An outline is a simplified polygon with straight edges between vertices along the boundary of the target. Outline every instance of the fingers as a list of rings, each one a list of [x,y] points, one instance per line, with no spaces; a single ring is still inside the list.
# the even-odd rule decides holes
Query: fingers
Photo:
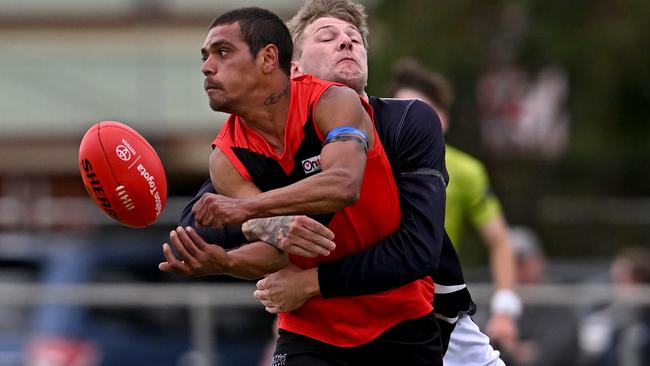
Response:
[[[319,255],[323,255],[325,256],[329,255],[329,251],[326,251],[318,246],[313,244],[309,245],[302,241],[302,245],[294,241],[290,245],[282,247],[281,249],[290,254],[308,258],[314,258]],[[319,251],[322,252],[327,254],[320,254]],[[304,248],[308,247],[309,249]]]
[[[191,257],[197,257],[201,252],[194,240],[188,232],[189,227],[186,229],[179,227],[176,230],[177,236],[180,240],[179,239],[180,243],[184,248],[190,255],[188,256],[184,256],[185,259],[189,259]],[[199,235],[194,235],[197,236]]]
[[[184,274],[188,272],[185,264],[177,259],[173,253],[169,244],[164,242],[163,247],[163,252],[166,262],[159,263],[159,270],[166,272],[180,273]]]
[[[266,282],[267,284],[266,278],[264,278],[262,279],[257,281],[256,286],[256,287],[258,290],[262,290],[266,288]]]
[[[301,224],[312,232],[330,241],[334,240],[334,233],[328,228],[317,221],[307,216],[298,216],[296,218],[297,222]],[[330,250],[334,250],[333,246]]]
[[[210,194],[206,193],[194,204],[192,211],[194,214],[195,220],[199,226],[210,227],[214,216],[210,208]]]
[[[209,245],[195,230],[188,226],[185,229],[190,238],[199,250],[202,251]]]
[[[325,256],[329,255],[331,251],[335,249],[336,245],[332,240],[334,236],[333,232],[318,222],[306,216],[297,216],[290,227],[290,231],[291,235],[290,244],[297,244],[308,251],[312,252],[316,255],[320,255]]]
[[[205,195],[204,195],[193,205],[192,210],[193,215],[194,213],[195,221],[198,223],[202,223],[203,217],[205,213],[205,205],[204,201]]]
[[[261,301],[265,301],[269,300],[269,295],[268,290],[255,290],[253,294],[255,298]]]
[[[281,307],[272,300],[270,299],[268,290],[255,290],[254,293],[254,297],[260,301],[264,305],[267,312],[274,314],[281,312]]]
[[[180,262],[175,256],[172,251],[170,246],[168,243],[164,243],[163,246],[163,253],[167,263],[173,266],[178,263],[180,263]]]
[[[318,256],[328,256],[331,252],[330,248],[335,247],[335,243],[302,227],[295,227],[291,229],[291,233],[286,237],[281,239],[279,243],[279,248],[291,254],[298,255],[304,257],[312,258]]]
[[[180,257],[184,259],[185,260],[187,260],[193,257],[193,256],[185,247],[180,236],[180,232],[176,230],[174,230],[170,231],[170,240]],[[171,247],[170,250],[171,252]]]

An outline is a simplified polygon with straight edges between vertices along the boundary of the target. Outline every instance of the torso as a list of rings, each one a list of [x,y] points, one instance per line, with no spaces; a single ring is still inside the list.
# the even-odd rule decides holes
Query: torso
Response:
[[[285,186],[320,172],[319,158],[323,136],[313,121],[313,108],[324,91],[334,84],[307,76],[294,79],[292,83],[290,111],[285,128],[285,147],[282,154],[277,154],[260,136],[231,116],[217,138],[215,143],[231,161],[242,176],[256,184],[263,191]],[[371,340],[400,321],[420,317],[431,311],[432,286],[430,281],[419,280],[396,289],[378,294],[350,297],[330,298],[314,297],[298,310],[287,314],[281,314],[279,326],[284,329],[305,335],[334,345],[346,347],[361,345]],[[375,139],[375,144],[368,152],[368,158],[359,201],[336,213],[314,217],[334,231],[337,248],[328,257],[308,258],[292,256],[290,261],[303,268],[313,267],[325,260],[334,260],[363,250],[397,229],[401,218],[397,190],[389,162],[379,139]],[[364,102],[368,113],[372,115],[371,107]]]

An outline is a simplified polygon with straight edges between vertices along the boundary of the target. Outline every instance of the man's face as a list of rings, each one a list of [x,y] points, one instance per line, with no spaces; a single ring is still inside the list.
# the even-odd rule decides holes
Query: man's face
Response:
[[[205,76],[204,87],[208,96],[210,107],[214,110],[232,113],[234,108],[259,84],[259,69],[250,53],[249,47],[242,38],[238,21],[234,23],[216,26],[209,31],[201,50],[203,60],[202,71]]]
[[[292,76],[297,76],[303,74],[312,74],[317,77],[326,80],[343,83],[361,94],[364,90],[367,82],[367,53],[359,30],[348,22],[336,18],[324,17],[316,20],[305,28],[300,45],[302,52],[299,58],[292,63]]]

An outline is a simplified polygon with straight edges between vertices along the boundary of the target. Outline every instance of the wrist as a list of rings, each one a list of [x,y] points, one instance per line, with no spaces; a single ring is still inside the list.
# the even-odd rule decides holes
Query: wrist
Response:
[[[513,290],[504,288],[496,290],[492,297],[490,306],[492,314],[507,315],[517,319],[522,313],[523,306],[520,296]]]
[[[258,212],[256,206],[256,200],[254,199],[240,199],[239,204],[242,211],[245,217],[245,220],[249,220],[253,219],[258,218],[257,214]]]
[[[308,298],[321,295],[320,288],[318,280],[318,272],[317,267],[313,267],[315,268],[310,268],[303,271],[305,279],[304,289]]]
[[[223,275],[221,274],[229,275],[234,274],[237,267],[237,260],[236,256],[231,253],[230,251],[226,251],[224,260],[222,260],[223,265],[222,266],[222,272],[220,273],[216,273],[214,274]]]

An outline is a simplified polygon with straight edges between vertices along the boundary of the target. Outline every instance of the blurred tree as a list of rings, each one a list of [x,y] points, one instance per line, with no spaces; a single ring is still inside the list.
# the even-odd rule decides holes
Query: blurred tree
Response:
[[[650,139],[650,47],[650,2],[642,0],[583,0],[579,1],[545,0],[511,1],[507,0],[407,0],[381,2],[370,17],[372,31],[370,61],[371,72],[370,90],[377,94],[382,94],[390,77],[390,69],[395,60],[404,56],[414,56],[430,67],[445,74],[452,80],[458,95],[454,129],[460,131],[449,138],[472,149],[476,144],[474,113],[474,89],[479,73],[490,61],[493,48],[505,42],[515,60],[530,72],[535,72],[545,65],[556,64],[567,70],[570,81],[570,110],[573,127],[571,148],[567,158],[607,161],[650,156],[650,149],[645,148]],[[512,10],[522,12],[518,25]]]
[[[369,92],[378,95],[384,94],[391,76],[391,67],[398,58],[412,56],[448,77],[456,89],[456,101],[451,112],[452,127],[446,138],[453,144],[483,159],[489,168],[495,191],[502,199],[511,223],[532,225],[542,233],[554,233],[549,254],[583,255],[587,253],[612,254],[611,239],[619,234],[635,243],[644,238],[643,227],[601,225],[601,227],[560,225],[541,227],[539,203],[544,196],[608,197],[613,196],[650,196],[650,190],[650,54],[650,2],[643,0],[436,0],[379,1],[369,16],[371,30],[369,63],[370,69]],[[480,145],[476,109],[476,83],[482,72],[494,61],[495,49],[506,50],[505,55],[533,76],[547,65],[557,65],[566,72],[569,82],[568,110],[570,121],[570,139],[568,149],[558,160],[545,162],[519,156],[492,156]],[[577,242],[588,244],[579,248],[567,246]]]

